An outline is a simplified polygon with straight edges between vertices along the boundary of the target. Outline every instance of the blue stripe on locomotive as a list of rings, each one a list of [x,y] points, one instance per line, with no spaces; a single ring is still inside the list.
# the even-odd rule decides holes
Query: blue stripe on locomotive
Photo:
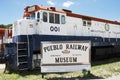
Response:
[[[117,42],[115,38],[104,38],[100,37],[88,36],[65,36],[51,35],[28,35],[28,38],[30,42],[29,42],[32,47],[33,45],[33,50],[40,50],[40,42],[43,41],[78,41],[91,40],[92,44],[92,46],[110,46],[114,44],[120,44],[120,39],[117,39]],[[21,35],[13,37],[13,43],[16,42],[26,42],[27,40],[27,35]]]

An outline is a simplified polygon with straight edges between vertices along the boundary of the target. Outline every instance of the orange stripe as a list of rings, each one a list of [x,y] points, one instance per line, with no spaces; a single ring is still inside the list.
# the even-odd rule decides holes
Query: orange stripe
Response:
[[[35,10],[31,12],[28,12],[28,8],[30,8],[30,6],[28,6],[25,8],[25,12],[23,17],[26,17],[34,13],[39,10],[43,10],[52,11],[56,12],[63,13],[67,14],[67,16],[79,18],[85,18],[90,19],[96,21],[107,23],[115,24],[120,25],[120,22],[108,20],[99,18],[92,17],[78,14],[73,13],[70,11],[69,10],[57,9],[54,7],[49,7],[51,8],[48,7],[36,5],[32,5],[35,6]]]

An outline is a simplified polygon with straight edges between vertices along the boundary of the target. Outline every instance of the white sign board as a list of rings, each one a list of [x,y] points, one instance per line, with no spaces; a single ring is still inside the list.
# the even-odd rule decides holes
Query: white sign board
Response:
[[[35,6],[32,6],[28,8],[28,12],[31,12],[35,10]]]
[[[48,72],[46,71],[50,72],[54,72],[54,70],[48,71],[51,69],[47,69],[51,67],[52,69],[54,65],[55,68],[57,68],[58,66],[59,70],[61,65],[61,68],[65,66],[69,66],[67,67],[73,66],[74,69],[74,64],[75,66],[78,65],[90,65],[90,59],[91,43],[89,41],[85,42],[81,41],[82,42],[73,41],[75,42],[69,42],[65,41],[67,42],[44,42],[40,43],[42,44],[42,55],[41,68],[44,73],[44,71]],[[66,72],[66,70],[66,69],[63,70],[59,72]],[[70,71],[68,70],[67,70],[68,73]],[[55,71],[56,73],[57,69]],[[71,70],[73,71],[75,70]]]

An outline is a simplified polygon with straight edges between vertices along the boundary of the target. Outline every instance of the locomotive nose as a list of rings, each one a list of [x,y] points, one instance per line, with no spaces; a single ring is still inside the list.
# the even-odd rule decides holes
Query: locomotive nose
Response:
[[[21,27],[26,27],[23,29],[23,33],[25,29],[26,34],[30,35],[37,34],[37,26],[38,24],[36,20],[25,20],[20,23],[22,24]],[[23,25],[25,26],[22,26]]]

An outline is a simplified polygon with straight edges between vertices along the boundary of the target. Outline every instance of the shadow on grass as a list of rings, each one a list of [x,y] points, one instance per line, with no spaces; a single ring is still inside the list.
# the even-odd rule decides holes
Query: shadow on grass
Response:
[[[47,74],[45,75],[44,76],[45,79],[48,80],[80,80],[93,79],[104,79],[102,77],[96,76],[91,73],[87,74],[85,74],[82,76],[80,75],[76,77],[72,76],[66,77],[68,76],[64,77],[51,77],[53,78],[49,77],[46,77]],[[20,71],[14,72],[12,73],[18,74],[23,77],[31,75],[37,75],[42,76],[42,73],[41,75],[40,70],[36,70],[32,71]],[[67,73],[65,73],[58,73],[58,75],[63,75]]]
[[[40,75],[40,73],[41,75],[40,70],[30,70],[28,71],[19,71],[19,73],[21,76],[32,75]]]
[[[76,77],[64,78],[63,77],[59,78],[56,77],[47,79],[48,80],[84,80],[88,79],[86,80],[91,79],[104,79],[104,78],[96,76],[95,76],[92,74],[86,74],[88,75],[84,75],[83,77],[80,76]]]
[[[106,64],[117,62],[119,62],[120,60],[120,58],[110,58],[112,59],[107,59],[94,61],[90,62],[93,64],[90,65],[94,66]]]
[[[12,73],[16,74],[20,74],[18,75],[25,77],[23,76],[36,75],[40,75],[40,73],[41,75],[40,70],[24,70],[20,71],[11,71],[11,72],[9,71],[6,73],[10,74],[14,74]]]

